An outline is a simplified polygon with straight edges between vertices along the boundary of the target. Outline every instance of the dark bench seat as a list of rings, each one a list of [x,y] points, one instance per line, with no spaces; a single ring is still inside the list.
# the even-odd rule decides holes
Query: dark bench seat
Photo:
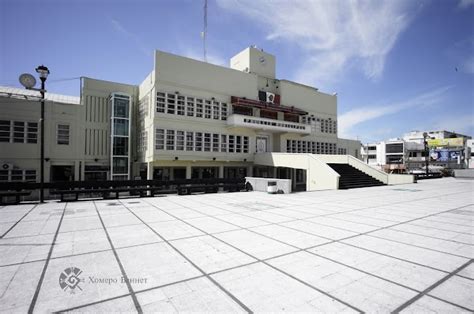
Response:
[[[0,205],[9,205],[16,204],[20,203],[21,197],[22,196],[27,196],[31,194],[31,191],[0,191]],[[6,202],[5,203],[4,198],[8,198],[6,197],[15,197],[15,201],[13,202]]]

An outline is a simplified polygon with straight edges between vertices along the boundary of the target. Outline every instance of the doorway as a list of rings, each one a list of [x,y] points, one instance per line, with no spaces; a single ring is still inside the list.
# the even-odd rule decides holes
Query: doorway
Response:
[[[256,139],[256,152],[259,153],[263,153],[267,152],[268,146],[268,137],[261,136],[257,136]]]
[[[50,176],[51,182],[63,182],[74,181],[74,166],[60,166],[54,165],[52,166],[51,167],[51,174]]]

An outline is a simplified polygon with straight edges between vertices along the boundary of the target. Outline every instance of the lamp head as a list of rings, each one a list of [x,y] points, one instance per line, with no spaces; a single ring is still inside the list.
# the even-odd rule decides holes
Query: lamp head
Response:
[[[36,68],[36,72],[38,73],[41,80],[46,80],[50,72],[48,68],[46,66],[42,65]]]

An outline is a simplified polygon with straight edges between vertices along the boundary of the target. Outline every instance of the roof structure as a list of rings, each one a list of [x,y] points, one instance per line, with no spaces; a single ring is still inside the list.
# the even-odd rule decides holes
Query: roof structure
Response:
[[[5,97],[18,99],[33,100],[40,100],[41,96],[40,92],[34,90],[30,90],[12,87],[0,86],[0,97]],[[80,97],[49,93],[47,91],[45,94],[45,99],[52,102],[64,104],[79,105],[80,103]]]

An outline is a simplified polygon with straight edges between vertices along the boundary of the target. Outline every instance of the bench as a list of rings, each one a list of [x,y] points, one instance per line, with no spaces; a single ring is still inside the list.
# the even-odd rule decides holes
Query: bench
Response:
[[[20,203],[21,197],[23,196],[27,196],[31,194],[31,191],[0,191],[0,205],[11,205]],[[14,196],[15,197],[15,201],[13,202],[6,202],[5,203],[4,198],[12,197]]]

